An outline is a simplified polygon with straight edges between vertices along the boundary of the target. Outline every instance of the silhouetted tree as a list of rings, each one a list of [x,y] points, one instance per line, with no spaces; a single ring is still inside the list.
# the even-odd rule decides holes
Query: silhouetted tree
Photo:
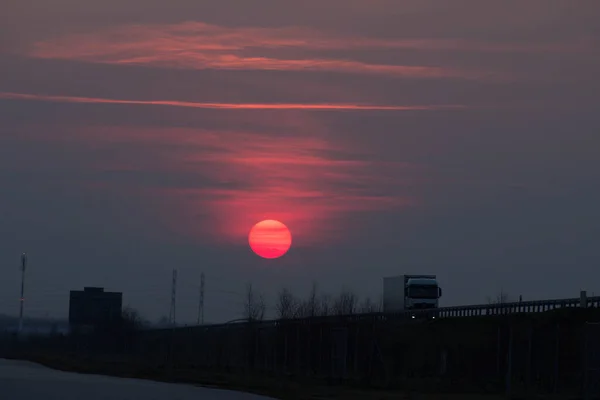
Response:
[[[492,297],[488,296],[486,299],[489,304],[504,304],[510,301],[508,293],[501,289],[499,293],[494,297]]]
[[[127,306],[123,308],[121,315],[122,327],[128,330],[139,330],[145,326],[146,322],[141,316],[139,312],[133,308]]]
[[[320,311],[321,302],[318,297],[317,283],[313,282],[309,293],[307,298],[299,303],[297,309],[297,317],[301,318],[314,317],[320,315],[319,309]]]
[[[328,294],[323,294],[320,296],[319,303],[319,311],[318,315],[322,316],[326,316],[330,315],[332,311],[331,298]]]
[[[314,317],[319,315],[319,310],[320,306],[319,301],[317,294],[317,283],[313,281],[309,295],[305,303],[305,316],[310,317]]]
[[[358,301],[358,296],[353,292],[346,289],[342,289],[341,293],[334,299],[333,304],[333,310],[334,314],[339,315],[347,315],[354,314],[356,310]]]
[[[288,319],[293,318],[297,315],[298,301],[288,288],[284,288],[278,293],[276,306],[275,307],[278,319]]]
[[[244,317],[251,321],[259,321],[263,320],[265,315],[266,309],[266,303],[264,299],[264,295],[260,293],[256,293],[253,288],[252,284],[248,284],[246,288],[245,300],[244,309]]]
[[[108,350],[109,348],[116,349],[123,351],[129,351],[133,349],[139,338],[140,333],[146,323],[138,311],[126,305],[121,312],[120,317],[105,324],[97,325],[94,330],[95,341],[97,339],[96,346],[98,351]]]
[[[364,313],[373,313],[378,312],[380,311],[379,304],[376,303],[372,301],[370,297],[366,297],[361,303],[359,307],[359,312]]]

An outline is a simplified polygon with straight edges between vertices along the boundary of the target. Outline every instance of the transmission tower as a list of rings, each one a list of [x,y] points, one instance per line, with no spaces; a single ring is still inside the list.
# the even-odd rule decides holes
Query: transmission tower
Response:
[[[169,316],[169,322],[173,327],[176,323],[176,302],[177,274],[177,270],[173,268],[172,279],[171,298],[171,302]]]
[[[198,315],[198,319],[197,324],[199,325],[204,324],[204,295],[205,277],[204,273],[201,273],[200,289],[199,294],[199,302]]]

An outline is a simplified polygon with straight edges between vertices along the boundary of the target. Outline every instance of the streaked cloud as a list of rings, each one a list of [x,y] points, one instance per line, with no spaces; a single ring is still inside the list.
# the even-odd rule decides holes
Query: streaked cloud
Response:
[[[346,37],[300,27],[272,28],[224,27],[198,22],[187,22],[173,25],[128,25],[85,34],[72,34],[35,43],[28,53],[31,57],[76,60],[99,63],[141,65],[193,69],[310,71],[330,71],[347,73],[374,74],[419,78],[460,78],[465,79],[498,78],[497,73],[428,65],[405,65],[373,63],[360,60],[355,54],[355,59],[318,56],[304,53],[317,51],[356,50],[374,49],[385,50],[415,49],[428,50],[511,51],[529,51],[527,45],[497,45],[449,39],[389,39]],[[305,52],[300,56],[292,57],[282,52],[290,49]],[[266,51],[275,55],[265,57]]]
[[[93,127],[65,127],[60,137],[46,137],[41,133],[34,139],[48,142],[52,147],[66,142],[70,148],[86,149],[86,160],[77,159],[79,170],[88,171],[83,176],[84,181],[77,183],[93,193],[111,193],[113,197],[126,196],[130,199],[138,198],[147,207],[154,207],[155,218],[174,232],[209,242],[243,244],[251,226],[259,220],[272,218],[284,221],[293,232],[298,244],[307,245],[319,240],[334,242],[345,238],[344,216],[349,213],[401,209],[415,205],[418,199],[408,190],[411,180],[418,179],[423,173],[418,166],[401,162],[378,162],[366,152],[359,152],[339,142],[328,141],[321,137],[326,130],[319,121],[303,114],[291,117],[289,125],[284,117],[277,129],[262,133],[239,131],[174,128],[126,128],[115,126]],[[303,128],[296,125],[297,118],[306,121]],[[394,188],[388,191],[375,190],[383,186]]]
[[[410,106],[390,105],[351,104],[337,103],[310,104],[292,103],[226,103],[194,102],[171,100],[131,100],[69,96],[46,95],[0,92],[0,99],[56,102],[75,103],[102,104],[141,105],[167,106],[174,107],[209,109],[252,110],[304,110],[308,111],[312,110],[335,111],[363,111],[367,110],[386,111],[417,111],[451,109],[463,109],[467,107],[460,105],[414,105]]]

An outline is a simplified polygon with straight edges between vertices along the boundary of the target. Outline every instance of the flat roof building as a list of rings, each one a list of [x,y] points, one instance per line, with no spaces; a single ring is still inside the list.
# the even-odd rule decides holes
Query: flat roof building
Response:
[[[122,308],[122,292],[105,292],[103,288],[97,287],[84,287],[84,291],[70,291],[69,312],[69,324],[72,326],[91,326],[95,327],[107,325],[117,321],[121,318]]]

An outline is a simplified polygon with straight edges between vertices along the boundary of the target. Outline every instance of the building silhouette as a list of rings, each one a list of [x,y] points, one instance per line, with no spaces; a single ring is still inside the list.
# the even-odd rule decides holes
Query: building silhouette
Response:
[[[83,327],[96,328],[112,325],[120,320],[122,311],[122,292],[105,292],[103,288],[97,287],[84,287],[84,291],[70,291],[69,312],[69,323],[72,328],[85,328]]]

